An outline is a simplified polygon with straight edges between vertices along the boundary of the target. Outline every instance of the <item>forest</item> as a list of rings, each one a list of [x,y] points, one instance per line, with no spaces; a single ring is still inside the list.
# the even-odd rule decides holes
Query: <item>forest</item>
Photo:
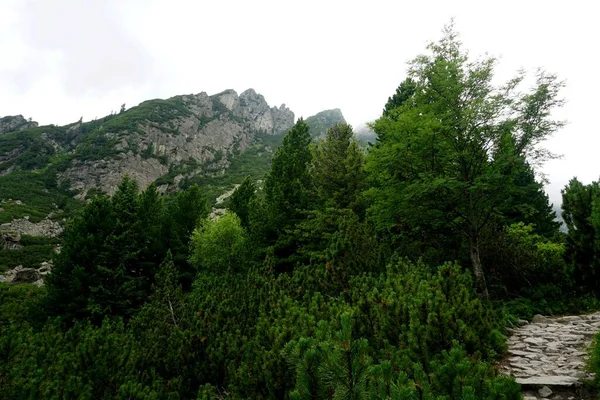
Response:
[[[337,123],[324,137],[314,138],[304,120],[299,119],[276,150],[262,185],[248,176],[232,195],[225,215],[210,219],[210,204],[203,186],[193,185],[172,195],[162,195],[153,184],[142,192],[135,181],[125,176],[113,197],[97,194],[69,219],[45,287],[0,284],[0,398],[7,399],[481,399],[522,399],[520,386],[511,378],[497,374],[494,364],[506,354],[508,329],[525,317],[600,310],[600,183],[584,184],[573,178],[562,192],[563,231],[539,177],[543,162],[554,157],[542,144],[565,124],[552,116],[565,100],[560,95],[564,83],[552,74],[540,70],[531,78],[520,72],[504,84],[496,84],[494,58],[471,58],[451,26],[410,63],[405,77],[371,127],[378,137],[367,149],[357,143],[351,126]]]

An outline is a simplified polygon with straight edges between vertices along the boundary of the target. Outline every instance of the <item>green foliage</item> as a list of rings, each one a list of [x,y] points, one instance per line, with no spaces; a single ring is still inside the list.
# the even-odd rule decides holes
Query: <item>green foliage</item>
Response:
[[[354,138],[354,134],[350,125],[335,125],[327,131],[325,138],[318,140],[315,147],[311,172],[313,182],[317,189],[318,197],[323,204],[340,208],[348,208],[357,209],[360,196],[365,187],[364,160],[364,155]]]
[[[437,236],[440,231],[447,228],[453,237],[462,236],[469,252],[476,281],[483,295],[487,295],[487,287],[480,256],[479,243],[482,233],[493,221],[492,216],[500,214],[502,201],[513,193],[516,165],[522,165],[526,156],[540,162],[549,154],[536,147],[563,124],[549,118],[549,111],[563,103],[557,96],[562,85],[553,75],[538,73],[536,85],[531,93],[523,95],[518,93],[518,87],[523,78],[521,74],[503,86],[497,87],[492,84],[496,60],[489,58],[471,62],[451,27],[447,27],[443,39],[428,46],[429,53],[418,57],[412,62],[409,74],[415,85],[414,95],[394,110],[389,110],[372,126],[380,138],[369,153],[367,168],[371,175],[373,186],[367,193],[372,202],[370,213],[382,231],[410,234],[429,232]]]
[[[21,265],[25,267],[31,267],[38,268],[40,263],[51,260],[55,253],[55,245],[50,244],[46,245],[30,245],[17,249],[4,249],[0,250],[0,272]]]
[[[282,146],[278,148],[273,158],[269,173],[265,179],[265,198],[274,216],[276,224],[289,225],[300,218],[300,211],[307,207],[309,200],[306,195],[309,185],[308,167],[312,157],[309,148],[311,141],[308,126],[301,118],[292,129],[286,134]],[[278,229],[283,231],[283,225]]]
[[[248,228],[249,224],[250,207],[252,202],[256,197],[256,186],[248,175],[236,189],[230,198],[228,209],[239,217],[241,224],[244,228]]]
[[[551,241],[540,235],[536,234],[533,226],[520,222],[506,227],[500,232],[493,230],[485,241],[483,255],[484,264],[489,265],[490,286],[496,294],[501,296],[524,294],[531,294],[536,286],[554,284],[568,290],[570,281],[566,265],[563,258],[565,249],[564,244]]]
[[[574,178],[569,183],[562,192],[563,201],[562,206],[562,216],[568,229],[565,256],[566,261],[571,266],[578,288],[600,292],[600,185],[597,181],[585,186]]]
[[[10,360],[10,364],[0,364],[0,392],[7,398],[51,398],[108,399],[120,397],[121,386],[134,377],[134,344],[132,336],[126,333],[123,323],[105,320],[98,329],[89,323],[79,323],[65,333],[56,322],[48,322],[41,331],[36,332],[31,329],[0,328],[0,353],[4,360]]]
[[[67,214],[71,214],[81,206],[80,202],[72,198],[68,192],[57,186],[54,175],[49,171],[19,171],[4,175],[0,175],[1,199],[6,202],[0,203],[0,223],[6,223],[18,218],[29,216],[31,222],[39,222],[53,212],[58,217],[61,211]],[[24,204],[18,205],[13,200],[19,200]],[[10,198],[14,202],[7,202]]]
[[[40,288],[30,284],[16,285],[0,283],[0,333],[5,329],[12,325],[16,327],[20,327],[26,324],[39,324],[45,322],[45,316],[41,311],[44,298],[46,292],[44,288]]]
[[[246,248],[247,239],[245,230],[241,225],[240,219],[235,213],[227,212],[220,218],[213,220],[208,219],[202,222],[199,228],[196,229],[192,235],[191,244],[192,249],[190,261],[197,269],[206,271],[230,273],[238,271],[242,266]]]
[[[173,260],[180,275],[179,279],[186,289],[190,288],[197,271],[196,268],[189,263],[190,251],[190,239],[194,230],[200,222],[208,217],[210,208],[203,192],[198,186],[194,185],[185,190],[178,192],[174,199],[167,204],[162,224],[162,249],[170,249],[173,254]]]
[[[55,259],[53,270],[47,281],[48,293],[48,306],[50,311],[68,320],[91,317],[99,321],[103,315],[116,315],[128,317],[145,301],[157,267],[163,256],[155,252],[156,237],[147,229],[150,225],[154,226],[162,211],[162,207],[154,193],[153,186],[140,196],[137,192],[137,183],[126,177],[120,184],[114,196],[110,199],[103,197],[95,197],[73,221],[65,229],[62,249]]]
[[[404,80],[398,87],[394,95],[388,98],[388,100],[383,111],[383,116],[392,116],[392,111],[397,109],[405,104],[408,100],[414,96],[417,89],[417,83],[413,79],[409,77]]]

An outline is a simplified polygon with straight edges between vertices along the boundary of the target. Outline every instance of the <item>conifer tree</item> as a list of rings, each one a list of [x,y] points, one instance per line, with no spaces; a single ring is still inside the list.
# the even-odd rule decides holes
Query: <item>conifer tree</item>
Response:
[[[243,227],[248,229],[249,225],[250,209],[252,201],[256,198],[256,186],[249,176],[244,179],[231,196],[228,209],[238,216]]]
[[[344,124],[337,124],[328,130],[326,136],[316,143],[311,171],[312,178],[320,203],[326,206],[338,208],[357,208],[359,197],[365,185],[364,164],[364,155],[354,138],[354,134],[350,125]]]
[[[562,216],[568,229],[567,240],[565,252],[565,260],[573,269],[572,273],[578,288],[600,292],[600,183],[596,182],[586,185],[573,178],[562,192]]]
[[[268,215],[266,218],[269,222],[269,229],[262,230],[264,247],[274,246],[274,252],[277,259],[277,270],[291,270],[295,264],[295,253],[299,245],[296,237],[290,233],[305,217],[305,213],[312,203],[310,185],[309,167],[312,156],[310,150],[311,138],[308,127],[303,119],[299,119],[292,129],[286,134],[282,144],[277,150],[272,160],[270,169],[265,179],[264,189],[265,195],[265,207]]]

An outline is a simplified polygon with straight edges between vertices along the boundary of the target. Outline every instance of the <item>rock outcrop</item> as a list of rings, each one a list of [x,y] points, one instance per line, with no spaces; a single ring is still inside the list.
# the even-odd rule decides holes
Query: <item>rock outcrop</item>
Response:
[[[580,316],[548,317],[537,315],[533,318],[533,322],[514,329],[508,343],[509,347],[509,356],[500,367],[500,372],[514,377],[523,387],[525,399],[549,398],[554,399],[587,399],[589,394],[583,385],[584,380],[593,377],[585,370],[587,350],[593,339],[600,329],[600,313]]]
[[[30,222],[28,216],[20,219],[15,219],[11,222],[0,225],[0,233],[7,235],[12,235],[17,238],[16,234],[20,239],[20,235],[55,237],[62,233],[63,229],[62,225],[58,222],[47,218],[37,223]]]
[[[0,231],[0,250],[9,250],[18,249],[22,247],[20,243],[21,237],[20,232],[9,232],[11,231],[3,232]]]
[[[94,160],[75,160],[70,167],[60,174],[59,183],[68,182],[73,189],[79,192],[78,198],[84,198],[90,189],[98,190],[108,194],[114,193],[116,186],[125,174],[136,179],[142,189],[174,170],[181,170],[180,174],[171,177],[176,185],[178,180],[201,173],[227,170],[233,154],[243,152],[253,141],[257,134],[282,135],[294,125],[294,114],[284,104],[280,107],[270,107],[262,95],[249,88],[239,95],[231,89],[209,97],[205,92],[194,95],[177,96],[165,101],[157,101],[153,112],[161,116],[155,120],[145,119],[137,120],[127,131],[111,132],[110,124],[104,128],[106,137],[114,142],[113,149],[117,155]],[[150,101],[137,106],[147,108],[154,102]],[[125,119],[129,112],[140,112],[134,108],[122,114]]]
[[[38,123],[34,121],[27,120],[21,115],[14,116],[7,116],[0,118],[0,134],[5,133],[22,130],[30,128],[38,127]]]
[[[30,283],[39,287],[43,286],[45,277],[51,272],[52,266],[52,262],[42,262],[39,268],[25,268],[21,265],[7,271],[3,274],[0,274],[0,282],[15,284]]]

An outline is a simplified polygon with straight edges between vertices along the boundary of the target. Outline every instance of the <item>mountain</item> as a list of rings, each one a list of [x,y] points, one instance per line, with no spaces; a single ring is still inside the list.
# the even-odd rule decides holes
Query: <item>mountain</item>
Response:
[[[19,115],[0,118],[0,224],[28,216],[32,222],[38,222],[50,215],[55,219],[68,215],[80,202],[98,193],[112,194],[120,180],[127,174],[138,181],[142,190],[154,182],[161,192],[170,192],[198,183],[212,200],[230,190],[248,175],[259,181],[268,170],[272,154],[294,123],[294,113],[284,105],[271,108],[262,95],[250,88],[239,95],[231,89],[211,96],[205,93],[175,96],[171,98],[149,100],[129,109],[92,121],[80,121],[64,126],[49,125],[41,126]],[[315,136],[321,135],[336,122],[345,122],[341,112],[337,109],[325,111],[307,119]]]
[[[26,120],[21,114],[16,116],[8,116],[0,118],[0,134],[23,130],[25,129],[37,127],[38,123],[30,120]]]
[[[325,136],[328,129],[336,124],[345,124],[346,122],[342,113],[341,110],[336,108],[337,109],[325,110],[320,112],[313,116],[306,118],[305,123],[309,126],[312,137],[316,137]]]

